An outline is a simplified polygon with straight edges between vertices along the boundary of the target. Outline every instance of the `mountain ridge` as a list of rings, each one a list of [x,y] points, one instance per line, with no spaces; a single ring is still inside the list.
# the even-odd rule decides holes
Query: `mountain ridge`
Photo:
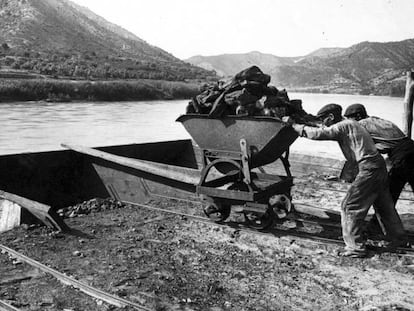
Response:
[[[0,34],[0,67],[7,69],[21,69],[36,73],[56,76],[107,79],[158,79],[167,80],[206,79],[216,74],[184,62],[158,47],[150,45],[144,40],[123,28],[107,21],[87,8],[78,5],[68,0],[1,0],[0,5],[0,26],[3,30]]]
[[[295,57],[282,57],[257,51],[251,51],[247,53],[206,56],[198,55],[183,61],[177,58],[170,53],[148,43],[122,27],[107,21],[87,8],[66,0],[1,0],[0,8],[0,73],[7,76],[7,71],[11,70],[60,78],[93,79],[109,80],[114,79],[144,79],[178,81],[208,81],[217,79],[216,73],[223,76],[232,75],[255,64],[272,77],[272,83],[278,87],[299,91],[388,95],[402,95],[404,91],[404,73],[414,67],[414,39],[388,42],[361,42],[346,48],[331,47],[318,49],[306,55]]]
[[[372,42],[366,41],[358,43],[347,48],[321,48],[304,56],[292,57],[280,57],[270,54],[255,55],[258,60],[256,64],[272,77],[272,84],[292,90],[318,92],[388,95],[401,97],[404,93],[404,73],[414,67],[414,38],[400,41],[386,42]],[[229,54],[210,56],[198,56],[197,59],[191,58],[185,60],[197,66],[207,67],[221,75],[232,75],[236,72],[243,69],[246,60],[251,59],[251,52],[237,55],[238,63],[232,62],[231,70],[220,66],[220,61],[227,60]]]

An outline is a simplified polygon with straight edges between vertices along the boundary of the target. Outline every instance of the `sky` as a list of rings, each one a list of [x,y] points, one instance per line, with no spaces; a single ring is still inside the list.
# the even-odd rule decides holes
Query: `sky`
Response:
[[[414,0],[71,0],[76,3],[86,7],[107,20],[124,28],[150,44],[158,47],[181,59],[197,55],[209,56],[222,54],[243,53],[254,51],[281,56],[302,56],[324,47],[347,47],[363,41],[388,42],[414,38],[412,19],[414,15]]]

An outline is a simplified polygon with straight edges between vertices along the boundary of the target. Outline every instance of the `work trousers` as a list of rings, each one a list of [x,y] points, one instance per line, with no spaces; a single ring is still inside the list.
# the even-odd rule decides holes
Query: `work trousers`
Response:
[[[390,191],[393,199],[395,203],[396,203],[404,187],[407,182],[409,183],[414,192],[414,153],[405,154],[403,159],[397,163],[393,164],[389,172],[389,177]]]
[[[395,205],[393,201],[389,190],[387,172],[384,159],[379,155],[376,157],[363,160],[358,164],[359,172],[347,193],[341,205],[341,218],[343,238],[346,245],[346,250],[359,251],[364,251],[366,239],[365,232],[365,218],[372,204],[376,213],[380,216],[386,231],[386,234],[390,240],[399,239],[405,233],[399,216],[395,209]]]

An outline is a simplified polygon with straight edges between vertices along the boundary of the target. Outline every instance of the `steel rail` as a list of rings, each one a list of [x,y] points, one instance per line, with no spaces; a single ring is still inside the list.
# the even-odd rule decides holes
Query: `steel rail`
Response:
[[[341,189],[335,189],[323,186],[318,185],[317,187],[319,191],[320,190],[331,191],[343,193],[347,193],[347,190]],[[398,200],[413,202],[414,202],[414,200],[410,198],[402,197],[401,196]]]
[[[315,177],[316,180],[330,184],[336,185],[342,189],[330,188],[325,186],[321,186],[315,183],[315,187],[322,190],[333,191],[337,191],[342,193],[346,193],[348,189],[343,189],[344,188],[350,188],[348,187],[352,184],[345,184],[337,181],[333,181],[325,180],[324,179],[319,177]],[[294,177],[294,180],[299,182],[298,183],[294,183],[294,186],[299,184],[301,185],[306,182],[308,183],[312,181],[310,181],[304,178],[298,177]],[[398,200],[408,201],[410,202],[414,202],[414,198],[409,198],[400,196]],[[408,190],[403,189],[401,193],[405,193],[406,195],[413,194],[413,192]]]
[[[312,241],[318,244],[324,244],[329,243],[343,245],[344,243],[338,240],[321,237],[316,237],[311,235],[303,234],[299,232],[293,232],[289,230],[285,230],[274,228],[270,230],[265,230],[261,231],[250,228],[241,224],[239,225],[230,225],[225,222],[220,223],[212,221],[205,217],[174,211],[153,206],[145,204],[142,204],[123,201],[126,203],[136,206],[145,208],[156,211],[172,214],[179,216],[183,216],[197,221],[209,224],[214,226],[227,227],[238,229],[242,231],[263,235],[267,235],[270,233],[278,233],[277,237],[284,236],[291,236],[298,237]]]
[[[205,217],[170,210],[145,204],[123,201],[125,203],[140,207],[146,208],[152,210],[171,214],[179,216],[183,216],[194,220],[216,226],[233,228],[245,232],[263,235],[267,235],[272,234],[277,237],[285,237],[285,236],[303,239],[316,244],[324,244],[339,245],[343,246],[344,242],[340,240],[316,236],[290,229],[281,229],[273,228],[261,231],[249,227],[242,224],[238,225],[234,225],[224,222],[221,223],[215,222]],[[336,224],[331,224],[327,222],[320,223],[315,221],[300,218],[292,220],[303,222],[301,223],[316,224],[322,226],[329,226],[335,228],[341,228]],[[414,249],[410,248],[402,248],[400,247],[395,249],[398,255],[407,256],[414,256]],[[176,199],[181,201],[185,201],[185,199]]]
[[[341,228],[341,225],[338,223],[329,222],[328,220],[322,219],[319,221],[302,218],[298,218],[291,219],[293,220],[305,223],[323,226],[326,227],[326,226],[336,228]],[[340,213],[336,211],[319,207],[305,203],[300,201],[296,201],[295,204],[296,205],[302,206],[328,213],[337,213],[340,218]],[[201,201],[190,200],[186,199],[169,196],[150,193],[155,196],[159,198],[168,199],[190,203],[197,204],[201,204]],[[407,236],[414,239],[414,232],[407,232]],[[410,252],[414,252],[414,249],[408,248],[400,248],[403,250]],[[138,203],[126,202],[127,203],[135,205],[139,205]],[[299,212],[302,214],[306,214],[306,212]],[[316,215],[312,217],[317,217]]]
[[[335,184],[339,186],[348,187],[351,185],[351,182],[349,182],[342,180],[342,181],[337,178],[330,180],[326,178],[324,178],[320,176],[312,176],[303,175],[299,176],[293,176],[295,180],[302,181],[308,181],[309,183],[309,178],[311,178],[314,180],[332,184]],[[406,186],[402,189],[402,192],[409,193],[414,193],[410,187]]]
[[[21,309],[19,309],[9,304],[4,301],[0,300],[0,311],[21,311]]]
[[[37,261],[18,252],[4,245],[0,244],[0,249],[6,252],[12,256],[42,271],[50,274],[60,281],[61,283],[72,286],[80,290],[88,295],[106,302],[110,304],[121,308],[126,307],[132,307],[138,310],[143,311],[153,311],[153,309],[148,308],[138,304],[116,296],[95,288],[66,275]]]

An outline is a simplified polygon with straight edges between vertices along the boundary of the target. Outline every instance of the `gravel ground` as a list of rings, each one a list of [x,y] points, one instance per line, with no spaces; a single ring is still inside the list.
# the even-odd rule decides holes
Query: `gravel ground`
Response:
[[[375,254],[363,260],[338,257],[339,246],[318,244],[310,241],[286,236],[260,235],[229,227],[221,227],[199,222],[186,218],[120,204],[116,202],[96,200],[86,203],[96,208],[83,208],[83,212],[72,212],[81,207],[72,207],[59,212],[67,217],[65,221],[74,230],[67,234],[54,232],[45,227],[22,227],[0,234],[0,243],[92,286],[155,310],[401,310],[414,310],[414,258],[389,253]],[[51,277],[1,254],[0,259],[0,298],[24,310],[133,310],[129,308],[120,309],[92,298],[71,287],[63,285]],[[150,203],[194,214],[201,214],[200,206],[171,200],[158,200]],[[295,190],[295,199],[310,199],[310,194],[304,194],[298,186]],[[313,195],[313,204],[318,204],[329,197]],[[330,204],[339,204],[340,196],[328,199]],[[18,275],[27,275],[22,279],[18,280]]]

